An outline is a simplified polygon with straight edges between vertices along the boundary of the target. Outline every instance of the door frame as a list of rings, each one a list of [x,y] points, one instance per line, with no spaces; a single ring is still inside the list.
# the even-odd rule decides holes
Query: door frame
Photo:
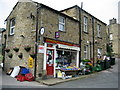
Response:
[[[47,71],[46,65],[47,61],[46,63],[47,55],[46,57],[47,49],[51,49],[54,50],[54,64],[53,62],[54,66],[53,64],[54,68],[54,72],[53,76],[55,77],[56,76],[55,65],[56,61],[55,63],[56,56],[55,58],[56,54],[56,44],[52,46],[54,47],[47,47],[47,43],[44,43],[45,50],[44,53],[44,59],[43,66],[43,70],[46,70]]]

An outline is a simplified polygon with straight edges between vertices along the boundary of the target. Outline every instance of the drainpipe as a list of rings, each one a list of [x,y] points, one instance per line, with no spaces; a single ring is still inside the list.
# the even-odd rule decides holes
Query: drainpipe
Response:
[[[35,47],[35,59],[34,72],[34,77],[36,81],[36,76],[37,64],[37,60],[38,48],[38,21],[39,13],[40,5],[39,8],[37,3],[36,17],[36,34]]]
[[[81,8],[79,8],[79,44],[80,48],[79,55],[79,66],[80,68],[81,56],[81,42],[82,40],[81,39],[82,35],[81,37],[82,33],[81,35],[82,31],[81,33],[82,29],[81,31],[81,26],[82,22],[81,24],[82,17],[81,19],[82,12],[82,9],[83,3],[81,3]]]
[[[6,47],[6,45],[7,35],[5,33],[4,37],[5,41],[2,48],[2,52],[3,58],[2,62],[3,64],[3,68],[1,69],[5,70],[5,51],[4,51]],[[3,35],[3,32],[2,33]]]
[[[92,18],[92,29],[93,41],[93,68],[94,66],[94,62],[95,64],[94,59],[94,53],[95,48],[94,44],[95,46],[94,41],[95,41],[94,38],[94,18]]]

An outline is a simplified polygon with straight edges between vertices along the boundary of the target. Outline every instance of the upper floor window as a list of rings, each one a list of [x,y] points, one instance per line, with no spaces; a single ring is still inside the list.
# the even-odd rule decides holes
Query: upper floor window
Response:
[[[84,18],[84,32],[88,32],[88,19],[85,15]]]
[[[15,18],[14,18],[10,20],[10,35],[13,35],[14,34],[15,24]]]
[[[59,17],[59,30],[61,31],[65,31],[65,18],[63,17]]]
[[[102,48],[98,48],[98,56],[101,56],[102,54]]]
[[[113,40],[113,34],[111,33],[109,37],[110,37],[110,40]]]
[[[97,24],[97,36],[100,37],[101,37],[101,25],[99,24]]]

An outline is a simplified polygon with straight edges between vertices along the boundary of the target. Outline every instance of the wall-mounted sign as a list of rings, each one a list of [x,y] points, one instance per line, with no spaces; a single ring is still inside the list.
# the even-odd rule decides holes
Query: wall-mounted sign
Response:
[[[60,37],[60,33],[59,32],[55,32],[55,38],[59,38]]]
[[[43,35],[45,31],[44,27],[41,27],[40,32],[41,35]]]
[[[44,46],[40,45],[38,47],[38,53],[44,53],[45,49]]]
[[[34,63],[34,59],[30,56],[29,55],[28,62],[28,66],[29,68],[33,68]]]

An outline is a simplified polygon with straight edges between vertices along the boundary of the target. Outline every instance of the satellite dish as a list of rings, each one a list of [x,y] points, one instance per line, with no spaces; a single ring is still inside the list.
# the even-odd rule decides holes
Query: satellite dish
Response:
[[[43,26],[40,31],[40,34],[43,35],[45,30]]]

